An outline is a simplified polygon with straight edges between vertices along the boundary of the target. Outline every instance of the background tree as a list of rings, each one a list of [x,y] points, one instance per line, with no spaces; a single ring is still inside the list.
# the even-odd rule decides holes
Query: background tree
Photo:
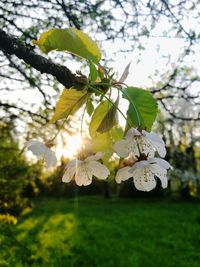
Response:
[[[196,93],[191,93],[190,87],[199,87],[199,76],[191,67],[188,63],[188,58],[195,52],[199,44],[199,32],[195,27],[198,23],[197,9],[199,5],[198,1],[179,1],[175,4],[171,1],[121,1],[117,0],[107,1],[96,1],[93,3],[89,1],[65,1],[61,0],[39,1],[12,1],[2,0],[0,6],[0,25],[7,33],[11,33],[19,37],[19,41],[28,43],[31,52],[37,48],[31,46],[30,41],[37,38],[38,33],[52,27],[62,28],[71,26],[88,31],[92,35],[104,46],[105,41],[118,40],[122,39],[130,43],[129,47],[125,46],[124,49],[129,50],[138,47],[141,49],[146,48],[142,46],[146,38],[155,38],[161,23],[166,26],[160,37],[184,39],[185,47],[180,53],[178,63],[170,62],[174,65],[165,73],[159,73],[159,84],[152,91],[169,117],[172,117],[179,120],[195,121],[199,120],[199,112]],[[34,116],[36,110],[40,110],[41,118],[47,118],[48,110],[51,110],[54,103],[51,96],[55,97],[60,89],[60,85],[50,76],[40,74],[31,67],[19,60],[13,55],[9,55],[4,48],[4,52],[0,54],[1,69],[0,76],[3,78],[1,86],[1,92],[3,96],[0,104],[6,113],[13,111],[17,114],[19,110],[29,116]],[[33,95],[37,96],[37,101],[27,103],[25,98],[17,97],[15,101],[10,96],[23,94],[24,91],[28,95]],[[186,105],[192,114],[183,114],[176,109],[178,100],[182,106]],[[63,57],[59,57],[52,54],[51,58],[60,63],[64,63]],[[191,106],[195,106],[195,111],[193,112]]]
[[[38,186],[40,182],[41,170],[40,164],[30,166],[22,155],[17,143],[17,138],[14,137],[15,130],[14,127],[14,122],[12,117],[12,120],[4,120],[4,122],[1,121],[0,126],[0,185],[0,214],[6,214],[8,213],[17,216],[22,210],[30,205],[30,199],[28,198],[35,196],[38,192]]]

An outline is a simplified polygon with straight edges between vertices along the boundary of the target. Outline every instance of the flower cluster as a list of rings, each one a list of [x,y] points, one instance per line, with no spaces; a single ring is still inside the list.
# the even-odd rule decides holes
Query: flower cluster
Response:
[[[161,158],[155,157],[156,151],[160,157],[165,157],[166,153],[165,142],[158,135],[152,132],[149,133],[144,130],[140,131],[136,129],[132,128],[127,132],[124,140],[121,140],[115,143],[114,149],[119,156],[123,158],[129,157],[133,157],[135,159],[135,163],[131,166],[127,166],[119,169],[116,175],[116,182],[119,183],[133,177],[133,181],[135,186],[138,190],[145,191],[150,191],[156,187],[156,177],[158,177],[161,181],[162,188],[166,188],[168,183],[167,173],[167,169],[172,168],[168,162]]]
[[[126,66],[120,78],[115,81],[115,73],[110,69],[106,69],[100,64],[101,52],[96,44],[90,37],[76,29],[70,28],[64,30],[56,29],[52,31],[43,33],[38,41],[33,41],[43,52],[49,50],[44,44],[50,42],[54,43],[57,34],[65,39],[68,39],[70,46],[63,49],[88,61],[90,72],[88,78],[79,71],[77,73],[80,79],[85,80],[76,90],[76,86],[66,89],[65,87],[57,102],[51,123],[55,123],[59,120],[64,120],[61,127],[52,140],[54,140],[63,126],[68,117],[84,107],[82,115],[80,128],[82,133],[85,112],[87,112],[91,120],[89,124],[89,131],[92,141],[94,151],[100,151],[115,152],[119,157],[129,161],[129,166],[124,166],[118,170],[115,179],[118,184],[132,177],[136,188],[143,191],[149,191],[155,188],[157,179],[160,179],[162,187],[166,188],[168,183],[167,170],[171,168],[170,164],[163,159],[166,154],[165,142],[155,133],[145,131],[146,127],[151,127],[156,118],[158,111],[158,107],[156,101],[150,91],[124,84],[128,76],[131,62]],[[67,164],[62,180],[67,183],[74,179],[77,185],[84,186],[91,184],[93,177],[104,180],[108,177],[110,173],[107,167],[103,165],[104,159],[101,152],[86,158],[82,149],[82,155]],[[51,149],[51,142],[44,144],[38,141],[29,141],[26,145],[28,149],[32,151],[34,155],[45,160],[48,167],[55,166],[57,161],[55,154]],[[123,140],[117,141],[111,150],[110,145],[116,141],[121,134],[117,125],[117,116],[119,112],[122,115],[126,122],[129,129]],[[120,94],[128,103],[128,108],[126,115],[119,109],[120,101]],[[112,91],[114,87],[117,94],[116,100],[113,100]],[[56,44],[52,46],[51,50],[60,50],[60,45],[58,41],[59,48]],[[72,44],[77,41],[81,43],[74,48]],[[131,128],[132,125],[136,125],[139,129]],[[83,41],[79,36],[84,36]],[[72,51],[68,47],[73,47]],[[122,162],[120,158],[119,162]]]
[[[134,165],[120,168],[116,175],[116,182],[120,183],[132,177],[135,186],[138,190],[145,191],[150,191],[156,187],[156,178],[160,179],[162,187],[166,188],[168,183],[167,172],[168,169],[172,168],[168,162],[161,158],[155,157],[156,152],[161,157],[165,157],[166,153],[165,143],[158,135],[152,132],[149,133],[144,130],[139,130],[131,127],[128,131],[124,139],[116,142],[114,145],[115,152],[122,158],[134,158]],[[94,155],[88,157],[83,160],[77,159],[70,161],[66,166],[62,180],[63,182],[68,183],[74,178],[77,185],[82,186],[86,186],[91,184],[93,176],[104,181],[109,176],[110,172],[106,166],[99,162],[103,155],[100,151]],[[26,143],[26,147],[36,156],[45,160],[48,167],[55,166],[57,161],[55,154],[50,148],[50,144],[44,144],[38,141],[30,141]]]

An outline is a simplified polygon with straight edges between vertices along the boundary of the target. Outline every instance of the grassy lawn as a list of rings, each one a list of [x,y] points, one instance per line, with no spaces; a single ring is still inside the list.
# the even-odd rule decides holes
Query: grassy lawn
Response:
[[[8,266],[17,267],[23,266],[52,267],[98,267],[191,267],[200,267],[200,203],[182,202],[181,201],[175,202],[164,200],[122,200],[116,199],[110,200],[106,200],[96,197],[88,197],[86,198],[81,198],[77,201],[66,199],[45,199],[37,200],[33,209],[22,216],[16,226],[12,226],[10,230],[1,229],[0,236],[0,267]]]

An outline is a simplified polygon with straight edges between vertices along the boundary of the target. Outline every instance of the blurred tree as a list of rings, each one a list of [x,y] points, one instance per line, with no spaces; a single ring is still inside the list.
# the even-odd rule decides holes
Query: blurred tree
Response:
[[[37,184],[39,177],[41,173],[41,169],[40,165],[35,165],[29,166],[25,160],[20,153],[20,151],[13,135],[14,132],[13,127],[13,121],[9,121],[2,123],[1,121],[0,126],[0,184],[0,213],[4,214],[9,213],[13,215],[17,215],[25,208],[30,204],[30,200],[27,199],[38,193],[38,188]]]

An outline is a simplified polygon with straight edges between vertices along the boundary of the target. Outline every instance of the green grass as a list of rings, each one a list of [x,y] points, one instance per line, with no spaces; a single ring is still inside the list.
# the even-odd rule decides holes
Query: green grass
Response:
[[[183,202],[179,201],[176,202],[164,200],[119,200],[115,199],[111,200],[106,200],[95,197],[89,197],[85,198],[80,198],[78,202],[73,200],[65,199],[44,199],[36,201],[33,210],[24,215],[19,219],[19,223],[9,230],[0,231],[0,267],[8,266],[17,267],[25,266],[50,267],[162,267],[200,267],[200,203]]]

